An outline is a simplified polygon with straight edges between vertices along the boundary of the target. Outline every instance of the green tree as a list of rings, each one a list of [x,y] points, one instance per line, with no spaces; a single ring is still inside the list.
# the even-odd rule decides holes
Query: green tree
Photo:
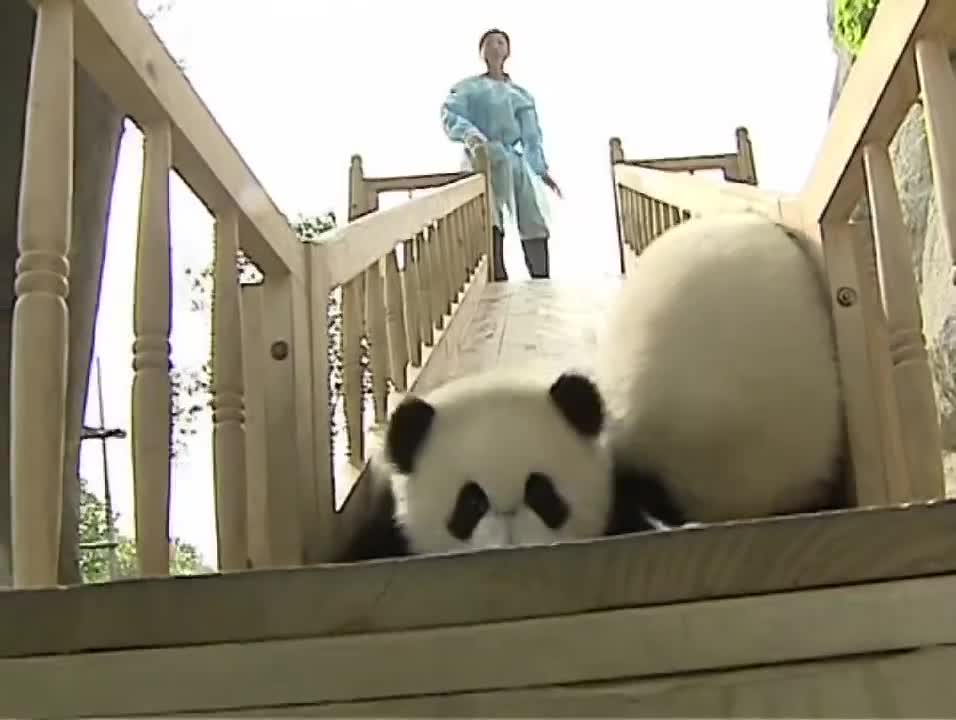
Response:
[[[837,41],[845,47],[854,58],[858,54],[878,6],[880,0],[838,0],[834,28]]]
[[[81,579],[86,583],[110,581],[109,554],[110,550],[106,508],[104,502],[90,491],[86,480],[80,477],[80,507],[79,530],[81,552],[79,561]],[[214,572],[212,568],[208,567],[196,547],[175,537],[172,541],[174,549],[170,564],[170,573],[177,575],[201,574]],[[138,571],[135,541],[127,536],[114,531],[116,546],[116,574],[114,579],[138,577]],[[114,513],[113,523],[115,529],[118,514]]]

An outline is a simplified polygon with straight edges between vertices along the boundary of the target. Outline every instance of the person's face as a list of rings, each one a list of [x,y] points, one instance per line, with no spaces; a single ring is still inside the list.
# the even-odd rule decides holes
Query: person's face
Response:
[[[509,52],[508,42],[501,33],[491,33],[485,40],[482,46],[482,56],[485,62],[490,65],[501,65],[508,56]]]

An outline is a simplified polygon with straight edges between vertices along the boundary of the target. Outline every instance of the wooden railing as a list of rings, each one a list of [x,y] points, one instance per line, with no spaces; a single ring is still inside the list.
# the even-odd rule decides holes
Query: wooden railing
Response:
[[[764,192],[747,187],[756,185],[756,171],[748,131],[742,127],[736,130],[738,149],[736,153],[641,160],[629,160],[625,156],[621,140],[615,137],[610,140],[610,158],[615,189],[614,193],[621,272],[626,274],[629,263],[655,238],[672,226],[693,216],[736,209],[760,209],[777,201]],[[691,178],[696,171],[722,169],[725,182],[720,183],[701,178]]]
[[[112,0],[30,0],[38,13],[29,92],[18,236],[19,249],[12,345],[11,464],[14,584],[18,588],[56,585],[59,548],[66,384],[68,257],[71,239],[74,61],[79,62],[119,108],[143,130],[144,154],[135,284],[132,426],[135,532],[141,575],[169,574],[170,438],[170,171],[178,173],[215,218],[212,371],[215,513],[221,570],[301,564],[328,558],[362,506],[357,500],[336,517],[333,500],[333,465],[330,441],[328,303],[332,289],[342,288],[345,410],[351,470],[357,475],[366,461],[361,402],[360,341],[364,332],[370,343],[375,422],[385,419],[388,380],[400,391],[440,380],[440,357],[452,352],[456,315],[480,293],[490,229],[485,175],[467,176],[392,210],[374,213],[303,245],[132,2]],[[263,272],[263,282],[239,287],[236,258],[240,250]]]
[[[345,452],[336,452],[340,434],[334,434],[330,452],[333,459],[335,518],[326,518],[326,526],[334,529],[334,537],[324,538],[324,559],[335,555],[350,538],[367,509],[369,484],[362,481],[366,464],[378,441],[390,408],[411,390],[424,392],[443,381],[455,359],[456,350],[488,278],[487,252],[490,247],[491,190],[486,174],[462,173],[367,181],[362,174],[361,157],[354,156],[350,167],[349,225],[320,236],[312,247],[313,299],[315,306],[335,295],[342,307],[342,407],[330,407],[325,399],[316,398],[316,412],[328,409],[330,416],[322,417],[325,426],[344,424]],[[378,192],[432,187],[435,191],[388,210],[378,210]],[[479,165],[487,162],[483,149],[479,155]],[[370,402],[366,402],[366,379],[370,386]]]
[[[946,0],[882,0],[835,110],[817,161],[804,188],[796,195],[777,195],[744,185],[682,175],[672,170],[690,168],[674,162],[665,170],[649,168],[647,161],[625,162],[619,141],[611,140],[611,158],[625,271],[646,246],[672,226],[696,215],[733,211],[759,212],[811,238],[824,257],[830,291],[846,410],[856,505],[874,505],[940,498],[945,495],[940,428],[922,326],[921,310],[888,145],[913,102],[922,101],[942,231],[956,258],[956,82],[949,56],[956,30],[956,4]],[[867,202],[870,220],[857,218],[856,208]],[[753,168],[750,150],[740,157]]]

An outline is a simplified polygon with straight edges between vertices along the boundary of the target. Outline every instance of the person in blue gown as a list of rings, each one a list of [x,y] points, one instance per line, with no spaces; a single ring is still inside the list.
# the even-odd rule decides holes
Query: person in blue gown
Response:
[[[486,146],[491,166],[491,179],[495,202],[493,237],[493,276],[496,281],[506,281],[508,277],[502,254],[504,236],[503,211],[505,207],[516,222],[529,275],[533,278],[550,277],[549,246],[550,232],[538,184],[542,183],[561,197],[561,191],[551,176],[542,145],[542,134],[533,97],[528,90],[513,82],[503,67],[510,54],[510,37],[503,31],[496,28],[483,33],[479,42],[479,50],[488,70],[484,73],[467,77],[454,84],[441,107],[441,121],[448,139],[464,144],[466,167],[474,169],[475,150],[482,144]]]

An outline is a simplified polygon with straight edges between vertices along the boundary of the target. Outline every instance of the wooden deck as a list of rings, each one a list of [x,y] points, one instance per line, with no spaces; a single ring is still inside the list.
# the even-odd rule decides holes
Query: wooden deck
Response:
[[[484,289],[474,316],[464,334],[457,361],[449,374],[449,379],[495,367],[535,367],[547,371],[558,371],[571,367],[587,370],[591,365],[598,327],[612,298],[622,281],[621,276],[609,276],[601,281],[577,284],[563,280],[531,280],[488,284]]]

